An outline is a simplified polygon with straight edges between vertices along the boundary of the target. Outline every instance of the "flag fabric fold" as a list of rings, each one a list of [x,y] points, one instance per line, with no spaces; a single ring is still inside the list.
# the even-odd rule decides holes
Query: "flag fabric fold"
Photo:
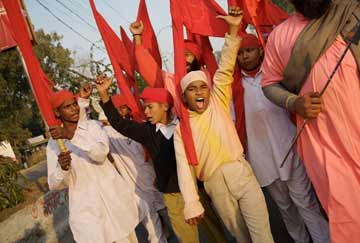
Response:
[[[53,84],[47,77],[43,71],[39,62],[33,50],[29,34],[28,28],[22,13],[21,8],[19,1],[9,0],[3,0],[3,4],[8,15],[8,19],[4,21],[13,38],[16,42],[22,55],[29,77],[31,86],[36,100],[42,115],[45,121],[49,127],[55,126],[60,124],[60,122],[55,116],[52,108],[49,101],[51,96],[53,92],[51,87]]]
[[[269,34],[273,28],[288,18],[288,14],[276,5],[270,0],[228,0],[228,6],[239,6],[243,11],[244,16],[243,19],[244,26],[246,27],[247,24],[252,24],[255,28],[258,35],[260,41],[265,48],[265,42],[263,34]]]
[[[93,0],[89,0],[92,11],[97,25],[103,40],[113,68],[117,82],[119,88],[121,92],[125,97],[126,101],[133,113],[134,118],[138,120],[142,119],[143,115],[142,110],[139,106],[139,102],[137,102],[131,90],[131,86],[133,86],[135,82],[134,71],[133,66],[132,68],[129,55],[123,43],[120,39],[97,10]],[[127,75],[126,78],[123,72],[123,68]]]

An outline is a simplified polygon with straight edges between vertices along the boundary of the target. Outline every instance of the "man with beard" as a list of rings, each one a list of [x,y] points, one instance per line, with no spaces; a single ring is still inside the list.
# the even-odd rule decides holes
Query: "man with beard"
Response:
[[[323,96],[318,95],[323,88],[328,78],[337,64],[347,44],[347,37],[351,35],[357,24],[360,15],[359,2],[354,0],[291,0],[297,12],[273,31],[268,39],[263,66],[263,77],[262,84],[265,95],[274,103],[296,113],[298,125],[302,124],[305,118],[308,122],[298,141],[298,150],[303,160],[308,174],[314,186],[320,201],[329,218],[331,242],[341,243],[356,242],[360,240],[360,164],[360,114],[357,110],[360,103],[360,82],[359,75],[360,49],[359,45],[352,45],[351,51],[347,53]]]

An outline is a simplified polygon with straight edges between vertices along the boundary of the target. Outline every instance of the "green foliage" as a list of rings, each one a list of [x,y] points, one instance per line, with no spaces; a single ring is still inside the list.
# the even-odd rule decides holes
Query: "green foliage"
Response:
[[[18,157],[19,157],[19,150],[25,150],[27,138],[45,133],[45,126],[33,95],[19,55],[16,48],[8,51],[0,53],[0,141],[7,140],[9,141]],[[36,33],[37,44],[33,46],[34,51],[37,56],[44,71],[49,78],[51,80],[60,87],[67,88],[76,93],[80,85],[79,76],[69,71],[74,62],[71,56],[71,50],[64,48],[61,44],[62,37],[56,33],[49,34],[40,29]]]
[[[19,203],[24,200],[24,196],[20,187],[17,183],[18,177],[18,169],[14,162],[10,159],[0,156],[0,210],[7,208],[16,206]]]
[[[24,146],[27,138],[31,137],[31,134],[26,126],[28,121],[32,118],[31,105],[34,99],[31,93],[31,89],[22,68],[20,58],[15,50],[11,50],[0,54],[0,128],[0,141],[7,140],[14,146],[15,153],[22,146]]]
[[[74,61],[71,57],[71,51],[68,49],[63,47],[61,43],[62,37],[55,32],[48,34],[41,29],[36,32],[36,37],[37,43],[34,47],[34,51],[38,58],[41,64],[43,70],[47,75],[50,80],[59,85],[68,88],[72,88],[70,84],[77,85],[72,83],[76,78],[68,69],[73,65]]]
[[[143,89],[148,86],[147,84],[141,76],[142,75],[140,75],[136,72],[135,74],[136,84],[139,90],[139,93],[142,93]]]
[[[292,13],[294,10],[293,6],[289,3],[289,0],[272,0],[272,2],[276,4],[281,8],[288,13]]]

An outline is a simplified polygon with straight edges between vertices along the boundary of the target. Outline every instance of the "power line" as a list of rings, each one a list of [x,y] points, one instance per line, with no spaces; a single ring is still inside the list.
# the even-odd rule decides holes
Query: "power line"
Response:
[[[120,19],[121,18],[129,24],[132,23],[124,17],[122,15],[118,10],[114,8],[108,3],[106,2],[108,1],[103,0],[102,3],[103,3],[108,7],[110,8],[119,15]]]
[[[66,5],[60,1],[58,0],[55,1],[57,2],[69,11],[74,15],[78,17],[80,19],[86,24],[93,29],[93,30],[98,31],[97,28],[88,22],[78,14],[71,9]]]
[[[37,2],[48,12],[55,18],[64,25],[79,36],[86,41],[90,43],[94,46],[101,51],[106,54],[103,49],[94,43],[86,37],[77,31],[65,22],[51,11],[51,10],[38,0],[35,1]]]
[[[73,16],[72,16],[68,13],[61,9],[58,9],[56,10],[63,14],[67,16],[68,18],[73,20],[77,22],[75,23],[82,24],[82,22],[80,22],[80,20],[73,18]],[[46,3],[44,4],[47,4],[47,6],[51,6],[51,5],[47,0],[41,0]]]
[[[83,13],[85,13],[88,17],[92,17],[91,10],[90,12],[88,6],[82,3],[81,1],[67,0],[69,3],[73,4],[74,2],[81,8]]]

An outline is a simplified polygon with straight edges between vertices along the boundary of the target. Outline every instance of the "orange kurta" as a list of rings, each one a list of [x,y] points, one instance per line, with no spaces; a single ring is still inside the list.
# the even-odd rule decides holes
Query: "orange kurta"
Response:
[[[307,172],[313,184],[321,202],[329,217],[331,242],[337,243],[360,242],[360,114],[359,110],[360,102],[360,82],[356,62],[350,50],[323,96],[324,110],[318,117],[307,124],[298,141],[299,152],[304,161]],[[268,40],[263,68],[263,86],[280,82],[283,77],[283,73],[288,62],[295,42],[302,29],[306,26],[307,20],[299,14],[295,14],[273,31]],[[320,91],[324,86],[345,48],[346,44],[339,35],[332,45],[320,58],[313,67],[299,95],[314,91]],[[298,117],[298,126],[302,123],[302,119]]]

